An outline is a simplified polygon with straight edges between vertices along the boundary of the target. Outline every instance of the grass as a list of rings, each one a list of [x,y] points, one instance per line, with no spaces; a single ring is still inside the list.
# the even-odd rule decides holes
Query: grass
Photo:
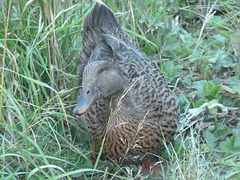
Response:
[[[135,166],[124,166],[112,165],[114,170],[107,169],[106,162],[100,162],[96,168],[92,163],[90,157],[91,151],[90,138],[85,129],[77,120],[72,112],[77,96],[77,67],[80,60],[82,21],[91,9],[89,2],[80,0],[74,1],[28,1],[2,0],[0,6],[0,55],[2,60],[0,64],[1,82],[0,117],[0,179],[49,179],[70,178],[86,179],[100,177],[109,178],[135,179],[140,176]],[[124,28],[139,44],[148,57],[165,73],[170,85],[178,96],[184,121],[184,113],[191,109],[200,107],[206,102],[210,106],[218,103],[229,109],[223,111],[216,107],[210,109],[187,124],[184,131],[179,132],[174,142],[162,154],[159,163],[167,161],[169,169],[163,173],[163,179],[238,179],[240,175],[240,140],[240,110],[235,108],[240,108],[240,30],[240,5],[238,0],[201,1],[197,0],[181,0],[170,3],[166,0],[158,1],[116,1],[105,0],[110,8],[115,12],[120,23]]]

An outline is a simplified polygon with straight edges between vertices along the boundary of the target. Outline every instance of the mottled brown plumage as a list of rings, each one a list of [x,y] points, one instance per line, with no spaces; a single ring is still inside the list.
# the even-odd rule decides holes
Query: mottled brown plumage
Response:
[[[82,87],[80,91],[80,97],[74,111],[75,113],[86,126],[91,136],[97,152],[98,152],[105,136],[102,157],[113,160],[119,163],[140,163],[156,154],[159,154],[165,147],[163,141],[168,143],[172,140],[176,130],[176,126],[179,116],[179,107],[178,102],[174,94],[168,87],[166,80],[160,71],[152,65],[148,58],[141,52],[137,44],[132,40],[130,36],[123,31],[110,10],[103,5],[97,4],[92,11],[86,18],[84,22],[83,37],[84,48],[81,54],[81,59],[79,75],[79,82]]]

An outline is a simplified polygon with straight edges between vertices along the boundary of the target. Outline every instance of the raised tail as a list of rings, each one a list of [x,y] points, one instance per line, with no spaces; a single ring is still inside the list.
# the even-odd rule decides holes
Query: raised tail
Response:
[[[83,70],[89,59],[94,49],[98,43],[102,40],[102,36],[100,35],[112,35],[122,40],[128,44],[130,44],[136,48],[138,49],[139,48],[136,42],[132,40],[132,39],[128,34],[124,32],[119,24],[116,19],[112,11],[107,7],[103,4],[96,3],[95,7],[94,8],[89,15],[85,18],[84,22],[83,33],[83,49],[81,53],[81,60],[79,66],[79,85],[83,84],[82,83],[82,76]]]
[[[104,5],[102,4],[96,3],[95,7],[94,8],[91,12],[85,19],[83,25],[83,49],[81,53],[81,60],[79,66],[79,83],[81,86],[82,82],[82,76],[83,70],[88,61],[88,60],[92,53],[96,45],[100,40],[102,34],[122,34],[123,32],[114,15],[111,10]]]

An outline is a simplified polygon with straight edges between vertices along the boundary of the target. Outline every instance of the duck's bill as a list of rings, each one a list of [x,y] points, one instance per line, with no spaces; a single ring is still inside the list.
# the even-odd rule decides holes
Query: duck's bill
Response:
[[[95,101],[97,93],[93,91],[91,91],[87,89],[82,92],[82,95],[78,101],[76,107],[74,108],[74,112],[77,116],[78,117],[79,117],[85,113],[86,113],[86,112],[91,106],[94,101]]]

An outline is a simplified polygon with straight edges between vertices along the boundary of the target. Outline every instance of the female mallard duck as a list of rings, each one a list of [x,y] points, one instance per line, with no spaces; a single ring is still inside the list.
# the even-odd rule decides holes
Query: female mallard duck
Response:
[[[74,110],[74,112],[77,116],[86,126],[91,136],[96,152],[98,152],[103,142],[104,143],[101,157],[125,164],[134,163],[141,163],[150,158],[165,148],[164,142],[168,143],[172,140],[176,130],[176,126],[179,116],[179,105],[176,97],[173,92],[169,89],[166,81],[160,70],[153,66],[150,61],[140,50],[137,44],[133,41],[129,35],[124,32],[118,23],[113,14],[105,5],[96,4],[92,12],[86,18],[84,22],[83,35],[83,49],[81,53],[81,57],[79,77],[79,84],[83,86],[80,92],[80,97]]]

